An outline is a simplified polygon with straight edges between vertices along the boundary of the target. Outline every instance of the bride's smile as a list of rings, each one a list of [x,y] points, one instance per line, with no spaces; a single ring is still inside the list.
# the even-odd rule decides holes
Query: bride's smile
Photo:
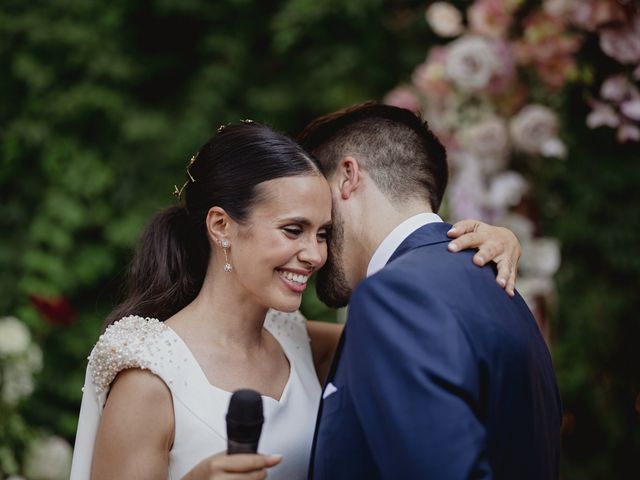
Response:
[[[228,258],[234,269],[229,274],[217,277],[219,281],[235,284],[235,290],[252,302],[282,311],[290,312],[298,309],[311,275],[323,266],[327,258],[327,240],[331,222],[331,196],[327,181],[320,175],[308,174],[278,178],[264,182],[258,186],[257,198],[246,221],[236,222],[229,217],[224,231],[214,227],[216,238],[222,233],[230,244]],[[221,272],[222,266],[214,266],[212,272]],[[218,255],[218,261],[225,261],[223,256]]]

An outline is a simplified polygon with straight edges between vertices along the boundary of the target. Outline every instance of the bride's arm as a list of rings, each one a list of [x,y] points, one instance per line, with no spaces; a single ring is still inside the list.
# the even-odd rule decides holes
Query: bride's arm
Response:
[[[308,334],[311,340],[311,347],[314,363],[319,380],[322,386],[328,374],[332,361],[344,325],[339,324],[308,320],[307,325]]]
[[[139,369],[131,369],[120,372],[113,383],[105,405],[96,438],[91,475],[92,480],[115,479],[134,479],[138,480],[167,478],[169,452],[173,441],[174,427],[173,407],[170,391],[161,379],[149,372]]]
[[[153,374],[140,369],[130,369],[121,372],[114,381],[104,409],[96,440],[91,476],[91,480],[124,479],[133,480],[166,479],[168,474],[169,456],[174,436],[174,419],[171,393],[162,380]],[[279,464],[282,457],[256,454],[228,455],[223,451],[202,460],[183,478],[190,480],[210,480],[226,478],[246,480],[266,477],[267,469]]]

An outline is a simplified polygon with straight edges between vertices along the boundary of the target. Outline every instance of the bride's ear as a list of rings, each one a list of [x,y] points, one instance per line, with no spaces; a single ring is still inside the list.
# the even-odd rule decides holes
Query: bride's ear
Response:
[[[206,227],[209,240],[215,244],[219,244],[224,240],[230,241],[231,227],[232,220],[223,208],[215,206],[209,209],[206,219]]]

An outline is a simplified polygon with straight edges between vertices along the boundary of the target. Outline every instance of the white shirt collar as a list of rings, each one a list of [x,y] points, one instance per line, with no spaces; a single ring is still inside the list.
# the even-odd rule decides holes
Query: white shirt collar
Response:
[[[411,217],[404,221],[392,230],[379,245],[375,251],[369,263],[367,270],[367,278],[383,268],[397,249],[405,239],[422,226],[436,222],[442,222],[442,220],[437,214],[431,213],[422,213]]]

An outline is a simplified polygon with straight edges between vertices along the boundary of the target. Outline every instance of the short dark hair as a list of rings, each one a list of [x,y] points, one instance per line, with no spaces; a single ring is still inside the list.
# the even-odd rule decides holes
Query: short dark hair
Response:
[[[448,180],[448,168],[445,148],[429,128],[426,122],[411,111],[402,108],[371,102],[367,102],[332,113],[312,121],[299,135],[298,140],[306,150],[317,158],[327,178],[334,172],[340,160],[348,155],[356,156],[380,189],[392,200],[402,201],[417,197],[428,199],[434,212],[438,212]]]

